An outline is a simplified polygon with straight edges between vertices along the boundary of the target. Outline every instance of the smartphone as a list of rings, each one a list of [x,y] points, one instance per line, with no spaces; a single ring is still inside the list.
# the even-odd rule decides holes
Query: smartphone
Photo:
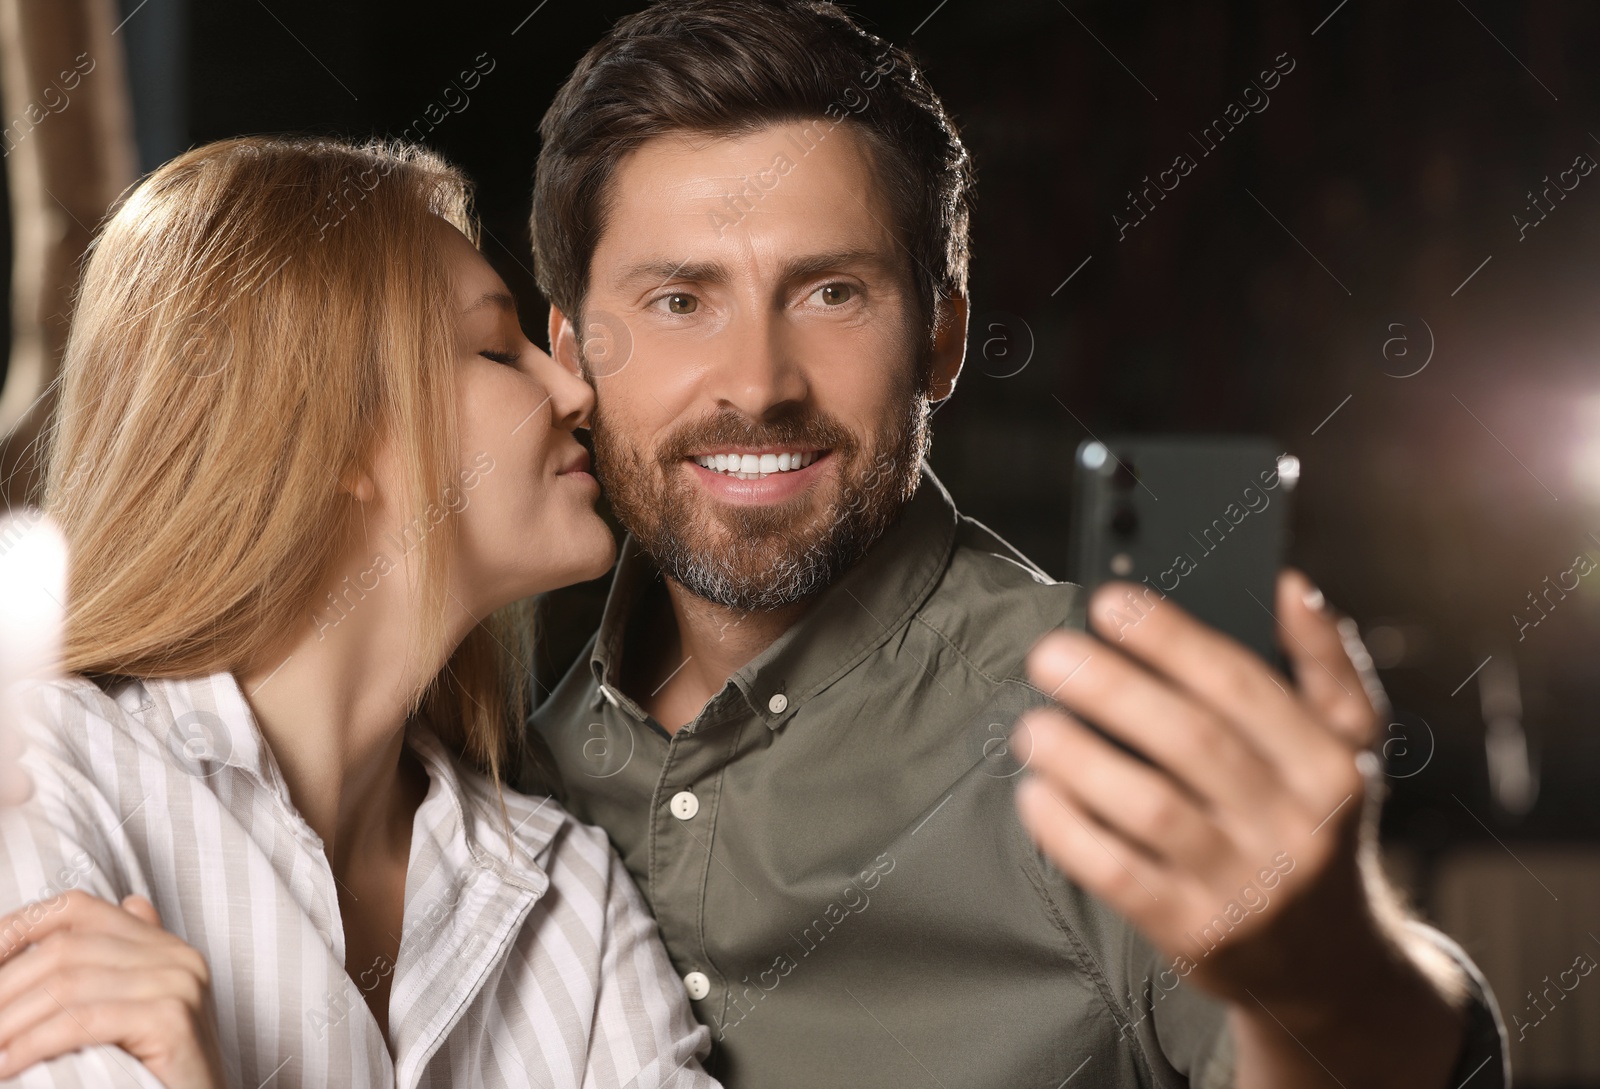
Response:
[[[1299,478],[1300,462],[1263,437],[1120,436],[1083,441],[1077,449],[1069,555],[1069,578],[1090,590],[1113,578],[1134,583],[1138,591],[1120,615],[1135,624],[1151,604],[1167,597],[1208,625],[1226,633],[1275,664],[1280,661],[1274,613],[1275,583],[1287,546],[1289,498]]]

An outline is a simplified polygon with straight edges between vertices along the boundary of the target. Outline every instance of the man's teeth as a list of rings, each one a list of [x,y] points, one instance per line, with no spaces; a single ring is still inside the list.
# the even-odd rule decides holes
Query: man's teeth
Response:
[[[695,456],[693,460],[706,469],[732,476],[738,479],[761,479],[772,474],[797,470],[814,462],[820,455],[822,451],[813,451],[805,453],[753,454],[722,454]]]

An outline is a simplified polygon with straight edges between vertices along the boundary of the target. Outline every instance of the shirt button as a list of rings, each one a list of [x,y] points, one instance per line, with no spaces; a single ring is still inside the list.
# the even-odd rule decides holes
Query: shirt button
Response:
[[[671,812],[677,819],[685,821],[692,819],[698,813],[699,805],[697,796],[689,791],[681,791],[674,795],[670,803]]]
[[[774,714],[780,714],[785,711],[788,705],[788,701],[785,694],[779,692],[771,696],[768,703],[769,711]]]
[[[710,980],[703,972],[693,971],[682,977],[689,999],[697,1001],[706,998],[710,992]]]

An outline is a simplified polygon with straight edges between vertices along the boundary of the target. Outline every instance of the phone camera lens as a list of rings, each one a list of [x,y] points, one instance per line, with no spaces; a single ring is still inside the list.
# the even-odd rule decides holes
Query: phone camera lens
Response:
[[[1113,534],[1120,538],[1130,538],[1137,534],[1139,526],[1139,520],[1136,512],[1131,505],[1123,504],[1116,509],[1112,516],[1110,524]]]

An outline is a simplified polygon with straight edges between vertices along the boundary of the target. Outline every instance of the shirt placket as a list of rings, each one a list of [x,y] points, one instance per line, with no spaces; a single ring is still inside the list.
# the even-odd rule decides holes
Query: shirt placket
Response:
[[[676,733],[669,744],[652,801],[650,868],[653,909],[674,962],[679,966],[686,994],[693,1002],[718,1004],[718,995],[726,994],[726,981],[706,948],[708,931],[716,922],[706,918],[706,890],[715,870],[728,880],[739,881],[734,862],[717,851],[716,826],[722,802],[721,774],[736,752],[741,737],[756,723],[737,690],[728,688],[694,722]]]
[[[396,1080],[397,1089],[411,1089],[422,1081],[429,1063],[462,1018],[469,1015],[472,1002],[482,990],[492,970],[503,961],[532,908],[548,888],[548,878],[539,870],[529,871],[524,879],[510,880],[489,866],[477,867],[448,916],[448,923],[437,940],[418,953],[416,943],[402,948],[396,967],[392,1005],[407,1010],[404,1022],[392,1028],[397,1037]]]
[[[300,905],[322,938],[335,962],[342,965],[345,960],[345,939],[342,916],[337,893],[337,882],[321,838],[287,798],[285,787],[258,774],[253,774],[254,789],[264,790],[271,798],[272,809],[277,819],[289,832],[309,863],[303,871],[311,882],[306,894],[294,886],[292,879],[286,881],[298,896],[305,895]]]

